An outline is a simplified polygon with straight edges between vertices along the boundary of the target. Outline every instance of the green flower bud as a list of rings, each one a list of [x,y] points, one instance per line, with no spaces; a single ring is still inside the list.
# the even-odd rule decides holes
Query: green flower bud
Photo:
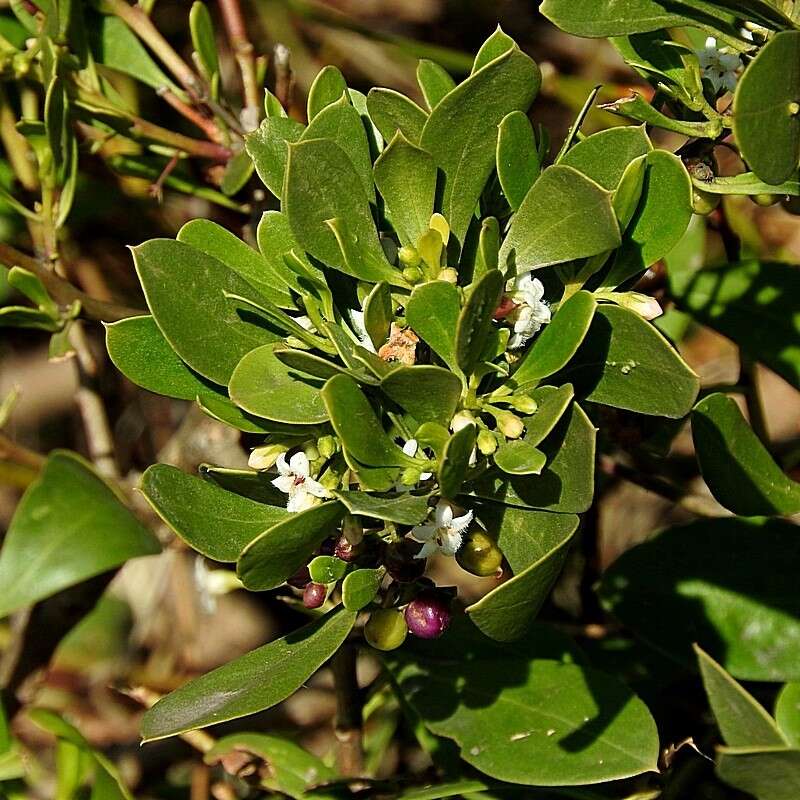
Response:
[[[273,466],[281,454],[287,452],[289,448],[285,445],[279,444],[270,444],[255,448],[251,453],[248,460],[248,464],[252,469],[259,470],[267,470]]]
[[[751,200],[757,205],[761,207],[770,207],[781,201],[782,197],[781,195],[763,193],[757,195],[751,196]]]
[[[525,414],[534,414],[538,409],[538,404],[532,397],[522,394],[520,395],[515,395],[510,398],[511,405],[518,411]]]
[[[496,437],[491,431],[484,429],[478,433],[477,440],[477,446],[479,450],[483,455],[488,456],[492,454],[496,451],[498,444]]]
[[[336,439],[330,435],[325,435],[327,436],[320,437],[317,442],[317,447],[320,457],[327,459],[334,455],[337,451],[337,446]]]
[[[304,453],[311,463],[312,462],[318,460],[320,458],[320,454],[315,443],[313,442],[309,442],[304,445],[303,450]]]
[[[501,567],[503,556],[495,541],[485,532],[481,530],[477,530],[468,534],[462,546],[456,554],[456,560],[463,569],[477,576],[484,577],[495,575]]]
[[[456,269],[450,267],[442,268],[437,277],[438,280],[444,281],[452,284],[456,284],[458,279],[458,274]]]
[[[367,641],[373,648],[383,651],[394,650],[403,644],[408,632],[408,628],[403,613],[396,609],[380,609],[372,613],[364,628],[364,634]]]
[[[398,261],[406,267],[417,267],[421,261],[421,257],[416,248],[407,245],[400,248],[398,252]]]
[[[455,414],[450,423],[450,427],[453,432],[456,432],[470,424],[475,423],[475,418],[471,412],[467,410],[462,410]]]
[[[694,213],[699,215],[706,216],[711,213],[719,206],[721,199],[720,195],[704,191],[695,187],[692,196],[692,205]]]
[[[493,411],[498,427],[504,436],[511,439],[516,439],[520,437],[524,430],[524,424],[521,419],[511,412],[503,411]]]

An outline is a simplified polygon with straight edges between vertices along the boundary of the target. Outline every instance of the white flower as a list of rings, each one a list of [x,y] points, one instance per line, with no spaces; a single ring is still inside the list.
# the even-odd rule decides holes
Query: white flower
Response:
[[[271,481],[274,486],[288,495],[287,510],[291,512],[302,511],[312,507],[318,503],[320,498],[327,498],[331,495],[324,487],[310,476],[310,465],[307,456],[301,451],[292,456],[287,464],[285,454],[281,454],[275,462],[280,476]]]
[[[469,510],[461,516],[455,518],[452,506],[444,500],[439,500],[435,510],[435,519],[433,524],[415,526],[411,532],[411,537],[424,545],[415,558],[425,558],[437,552],[441,552],[448,556],[454,556],[462,545],[463,535],[473,519],[473,512]]]
[[[544,292],[544,287],[540,280],[533,277],[531,272],[527,272],[518,278],[509,298],[518,306],[505,318],[513,325],[513,331],[509,338],[508,347],[513,350],[524,346],[526,342],[546,324],[550,322],[551,314],[548,304],[543,300]]]
[[[740,58],[737,54],[725,52],[717,48],[716,39],[710,36],[706,41],[704,49],[697,51],[702,77],[708,80],[715,92],[719,92],[721,87],[731,92],[736,91],[737,73],[743,66]]]

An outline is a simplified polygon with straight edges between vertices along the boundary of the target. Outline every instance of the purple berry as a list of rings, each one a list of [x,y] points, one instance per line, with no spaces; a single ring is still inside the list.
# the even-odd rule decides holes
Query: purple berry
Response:
[[[351,563],[356,557],[358,548],[355,546],[342,534],[336,542],[334,550],[334,555],[341,560],[347,563]]]
[[[321,607],[325,602],[327,594],[327,589],[325,585],[320,583],[310,582],[305,588],[303,594],[303,604],[306,608],[313,609]]]
[[[450,606],[448,600],[440,594],[428,591],[424,591],[407,605],[405,611],[405,618],[409,631],[415,636],[425,639],[434,639],[439,637],[448,629],[451,619]]]

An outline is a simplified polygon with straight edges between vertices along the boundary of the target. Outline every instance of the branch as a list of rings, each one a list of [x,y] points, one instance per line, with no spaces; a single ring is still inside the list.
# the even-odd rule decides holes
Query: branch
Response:
[[[242,78],[246,111],[254,117],[247,122],[254,127],[258,122],[259,90],[253,44],[249,41],[244,17],[239,0],[219,0],[219,5],[229,40],[237,61]]]
[[[38,260],[27,255],[0,241],[0,262],[8,268],[19,266],[35,274],[42,282],[53,299],[61,305],[68,306],[76,300],[80,301],[83,314],[89,319],[110,322],[147,313],[146,311],[96,299],[78,289],[72,284],[51,271]]]

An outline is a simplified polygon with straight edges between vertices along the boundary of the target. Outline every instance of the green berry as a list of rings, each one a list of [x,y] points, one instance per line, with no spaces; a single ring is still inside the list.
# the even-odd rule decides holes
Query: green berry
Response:
[[[778,203],[782,199],[781,195],[766,193],[751,196],[751,200],[757,205],[761,207],[770,207]]]
[[[405,280],[412,285],[417,283],[424,277],[422,272],[417,266],[411,266],[404,268],[402,273]]]
[[[490,431],[484,429],[479,432],[477,439],[477,445],[479,450],[482,454],[487,456],[491,455],[496,451],[498,444],[495,434]]]
[[[692,197],[692,205],[694,213],[699,215],[706,216],[713,212],[719,206],[721,199],[720,195],[714,194],[694,187]]]
[[[364,628],[364,634],[367,641],[373,648],[383,651],[393,650],[401,646],[407,637],[408,629],[403,612],[397,609],[380,609],[372,613]]]
[[[495,575],[502,566],[502,553],[493,539],[483,531],[477,530],[470,533],[456,555],[456,559],[460,566],[468,572],[481,577]]]
[[[418,267],[421,261],[421,257],[416,248],[409,246],[402,246],[398,252],[398,258],[401,264],[410,268]]]

